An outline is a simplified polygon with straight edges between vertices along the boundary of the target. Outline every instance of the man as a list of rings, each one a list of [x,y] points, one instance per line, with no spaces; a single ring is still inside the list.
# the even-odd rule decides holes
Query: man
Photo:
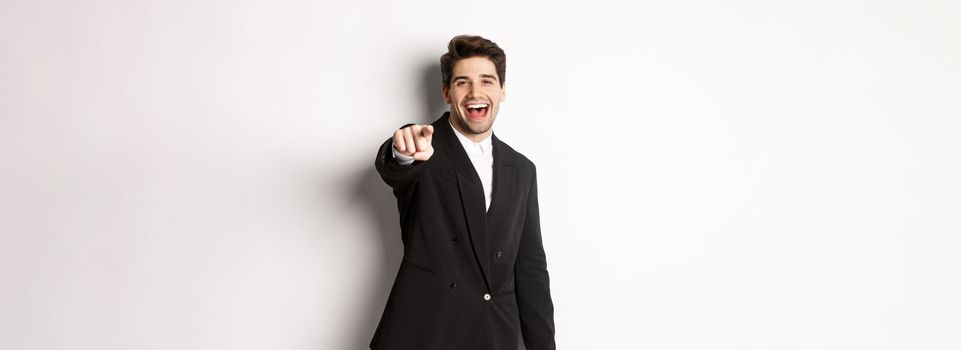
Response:
[[[397,197],[400,216],[404,256],[381,319],[370,345],[372,349],[427,350],[492,350],[517,349],[520,337],[528,350],[555,349],[553,307],[539,222],[535,165],[496,137],[491,129],[505,96],[504,83],[507,56],[496,44],[482,37],[461,35],[453,38],[441,60],[443,96],[451,110],[429,125],[405,125],[379,147],[375,167]]]

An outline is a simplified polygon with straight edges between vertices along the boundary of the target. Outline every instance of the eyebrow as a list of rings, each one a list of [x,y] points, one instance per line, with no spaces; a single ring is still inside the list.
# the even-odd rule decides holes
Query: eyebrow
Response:
[[[497,81],[497,77],[495,75],[487,74],[480,74],[481,78],[488,78],[493,79],[496,81]],[[451,80],[454,81],[455,81],[463,79],[470,80],[469,77],[465,76],[456,76]]]

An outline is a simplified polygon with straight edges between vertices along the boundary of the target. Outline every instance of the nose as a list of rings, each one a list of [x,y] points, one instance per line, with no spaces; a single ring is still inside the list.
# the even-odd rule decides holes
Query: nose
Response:
[[[467,94],[469,98],[479,97],[480,95],[480,90],[479,86],[475,83],[471,83]]]

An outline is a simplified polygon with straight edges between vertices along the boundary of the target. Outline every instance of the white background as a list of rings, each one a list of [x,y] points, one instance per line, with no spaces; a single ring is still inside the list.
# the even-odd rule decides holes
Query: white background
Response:
[[[495,133],[538,165],[541,218],[556,310],[557,343],[564,349],[961,349],[961,56],[961,5],[954,1],[830,1],[512,2],[283,2],[259,0],[97,1],[3,0],[0,4],[0,349],[365,349],[380,316],[402,252],[395,203],[372,167],[377,146],[404,122],[431,122],[445,110],[439,98],[438,60],[451,36],[469,32],[496,40],[508,53],[507,98],[495,125]]]

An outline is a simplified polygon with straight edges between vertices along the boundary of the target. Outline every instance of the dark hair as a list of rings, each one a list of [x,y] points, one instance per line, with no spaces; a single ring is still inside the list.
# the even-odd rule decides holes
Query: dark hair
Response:
[[[448,45],[448,52],[442,55],[440,59],[443,82],[443,86],[450,86],[452,75],[453,66],[458,60],[474,57],[485,57],[491,60],[495,66],[496,71],[500,85],[503,87],[505,81],[506,67],[506,56],[503,50],[495,43],[489,40],[479,36],[463,35],[458,35],[451,39]]]

